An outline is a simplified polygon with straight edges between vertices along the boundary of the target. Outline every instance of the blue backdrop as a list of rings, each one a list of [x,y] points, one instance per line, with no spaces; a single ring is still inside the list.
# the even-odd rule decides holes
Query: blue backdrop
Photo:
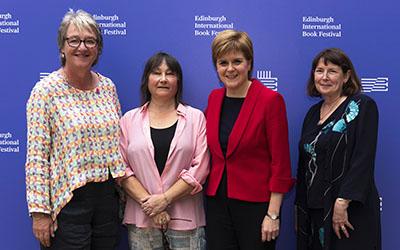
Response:
[[[204,110],[209,92],[220,85],[212,65],[210,47],[211,41],[217,32],[227,28],[233,28],[248,32],[253,41],[255,49],[254,76],[259,77],[265,85],[280,92],[286,100],[288,114],[293,175],[295,174],[297,161],[297,145],[302,121],[306,111],[316,101],[305,96],[305,86],[313,57],[322,49],[328,47],[340,47],[350,56],[362,81],[365,92],[377,101],[380,112],[379,138],[376,165],[376,180],[382,199],[382,229],[384,250],[399,249],[400,243],[398,226],[400,222],[398,210],[400,205],[397,184],[400,174],[394,152],[400,147],[400,137],[398,109],[399,105],[399,43],[400,3],[394,0],[367,1],[351,0],[323,1],[309,0],[289,1],[257,0],[247,1],[225,0],[180,1],[176,0],[119,1],[93,0],[41,0],[37,1],[21,0],[0,0],[0,150],[1,179],[0,184],[0,249],[37,249],[38,245],[31,232],[31,223],[26,207],[24,166],[26,150],[26,129],[25,106],[31,90],[39,78],[60,67],[56,42],[57,29],[62,17],[69,8],[85,10],[95,15],[104,33],[104,50],[96,70],[109,77],[115,81],[124,113],[139,104],[139,83],[144,64],[148,57],[161,50],[172,54],[182,63],[184,74],[184,100],[191,105]],[[281,236],[278,241],[278,249],[295,249],[295,241],[293,215],[293,191],[286,197],[284,205]],[[119,249],[127,249],[125,238]]]

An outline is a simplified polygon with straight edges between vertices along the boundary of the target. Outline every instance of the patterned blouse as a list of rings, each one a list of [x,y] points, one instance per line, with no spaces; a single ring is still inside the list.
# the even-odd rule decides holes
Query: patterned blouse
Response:
[[[90,182],[101,182],[107,180],[110,172],[114,178],[123,176],[125,172],[125,166],[118,148],[120,130],[119,128],[120,106],[115,87],[110,79],[98,74],[99,80],[98,86],[94,89],[85,91],[74,88],[67,83],[59,71],[55,71],[37,83],[33,89],[27,104],[27,141],[26,180],[27,200],[29,212],[39,212],[50,214],[54,220],[60,211],[69,201],[73,195],[72,191]]]

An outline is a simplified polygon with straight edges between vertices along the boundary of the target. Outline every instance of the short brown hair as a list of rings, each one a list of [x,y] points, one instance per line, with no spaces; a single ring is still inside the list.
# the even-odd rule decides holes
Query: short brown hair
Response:
[[[317,90],[315,86],[314,77],[314,72],[321,58],[324,62],[325,65],[329,62],[340,67],[345,75],[349,70],[350,76],[347,82],[343,84],[342,91],[342,95],[349,96],[355,95],[360,92],[362,88],[360,80],[358,77],[354,67],[350,59],[341,49],[335,48],[329,48],[320,52],[314,59],[312,63],[312,67],[307,85],[307,94],[312,97],[320,97],[321,95]]]
[[[218,58],[232,51],[238,51],[242,52],[246,60],[250,61],[250,65],[251,65],[250,69],[248,73],[248,78],[250,79],[252,74],[254,57],[253,56],[253,45],[251,40],[247,33],[239,31],[233,30],[225,30],[218,33],[214,39],[212,43],[212,58],[215,69],[216,67]]]

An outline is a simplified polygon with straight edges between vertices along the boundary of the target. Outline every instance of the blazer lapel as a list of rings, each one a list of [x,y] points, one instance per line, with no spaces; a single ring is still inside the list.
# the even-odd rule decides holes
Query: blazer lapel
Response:
[[[229,137],[227,149],[227,153],[226,158],[228,158],[234,151],[238,145],[245,130],[248,123],[249,122],[260,92],[262,85],[255,81],[252,81],[252,83],[245,98],[244,102],[237,119],[233,127]]]
[[[169,158],[170,160],[170,157],[176,146],[178,141],[179,141],[184,129],[186,125],[187,114],[186,109],[182,104],[179,104],[177,110],[178,114],[178,118],[176,130],[175,134],[171,142],[169,151],[167,159],[167,162]]]
[[[145,113],[142,114],[143,116],[142,131],[143,133],[148,146],[148,148],[150,152],[153,159],[154,159],[154,149],[153,142],[152,142],[150,129],[149,116],[148,112],[146,109]]]
[[[147,109],[148,107],[148,103],[143,107],[142,114],[143,115],[142,132],[144,136],[147,143],[148,149],[150,153],[152,159],[154,159],[154,146],[151,137],[151,131],[149,117],[149,113]],[[153,160],[150,165],[151,170],[156,177],[160,179],[157,180],[161,181],[161,178],[156,164],[154,160]]]

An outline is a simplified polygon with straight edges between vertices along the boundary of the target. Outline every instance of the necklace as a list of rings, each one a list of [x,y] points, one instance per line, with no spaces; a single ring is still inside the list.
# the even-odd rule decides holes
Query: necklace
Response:
[[[328,116],[332,114],[333,112],[341,102],[343,100],[343,96],[339,96],[328,108],[324,113],[323,110],[323,109],[327,109],[325,107],[327,106],[325,102],[322,105],[320,111],[320,118],[318,124],[321,125],[328,117]]]

